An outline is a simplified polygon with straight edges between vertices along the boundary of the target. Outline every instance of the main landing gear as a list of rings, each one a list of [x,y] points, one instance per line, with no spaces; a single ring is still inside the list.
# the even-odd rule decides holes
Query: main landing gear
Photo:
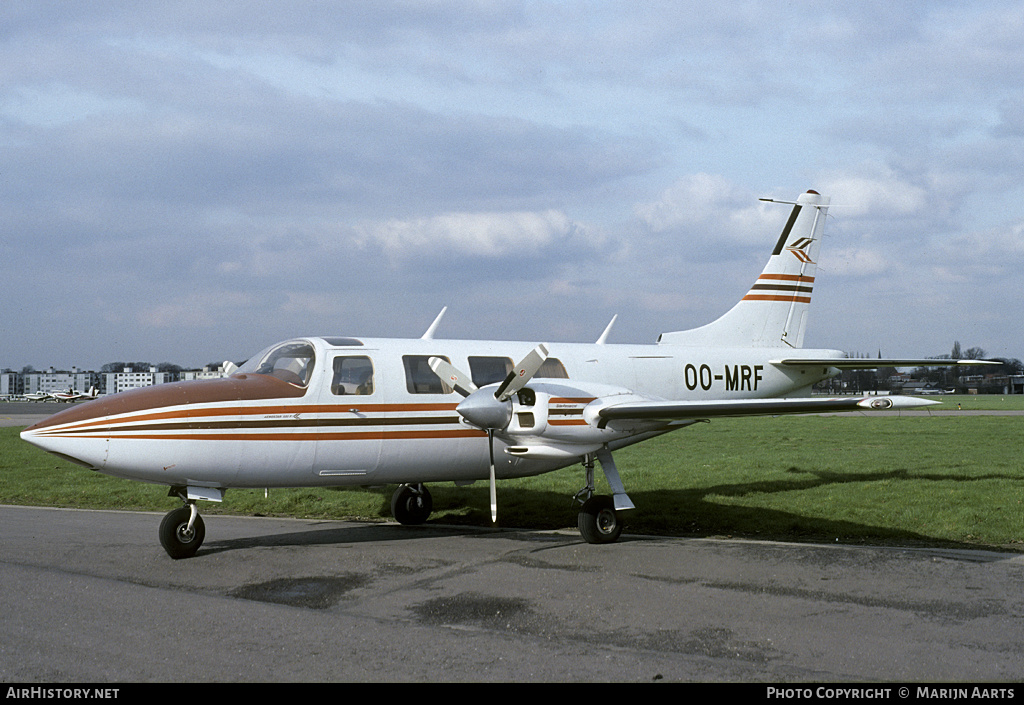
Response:
[[[400,523],[407,525],[415,525],[424,523],[432,511],[433,506],[431,494],[421,482],[415,485],[407,484],[400,485],[393,495],[391,503],[392,516]]]
[[[575,495],[575,500],[582,505],[578,515],[578,528],[583,539],[588,543],[597,544],[613,543],[620,537],[623,527],[619,511],[635,508],[625,492],[610,452],[605,447],[595,454],[585,455],[583,463],[586,474],[586,486]],[[607,480],[613,491],[613,496],[595,494],[594,469],[595,456],[600,462]]]
[[[583,503],[578,516],[578,530],[586,542],[594,544],[611,543],[618,539],[622,531],[622,524],[615,510],[612,497],[605,495],[593,495]]]
[[[611,454],[606,447],[596,453],[585,455],[583,462],[586,473],[586,485],[573,497],[581,506],[578,516],[578,528],[583,539],[591,544],[603,544],[615,542],[621,535],[624,526],[619,512],[635,508],[624,489]],[[422,483],[400,485],[394,493],[391,502],[391,511],[395,520],[404,525],[415,525],[425,523],[432,511],[433,506],[431,494]],[[594,478],[595,460],[599,460],[613,495],[597,495]]]

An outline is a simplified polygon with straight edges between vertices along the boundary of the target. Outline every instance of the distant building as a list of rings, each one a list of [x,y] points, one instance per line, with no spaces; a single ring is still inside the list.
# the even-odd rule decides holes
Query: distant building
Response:
[[[0,372],[0,396],[10,396],[23,394],[20,382],[20,374],[9,370]]]
[[[103,393],[112,394],[132,389],[140,388],[176,381],[178,374],[167,372],[158,372],[156,368],[151,366],[148,372],[134,372],[131,368],[125,367],[122,372],[103,374]]]
[[[62,392],[70,389],[81,392],[86,392],[93,387],[98,387],[99,377],[98,373],[80,371],[74,366],[71,371],[58,371],[51,367],[45,372],[35,372],[21,373],[21,394]]]
[[[58,371],[51,367],[46,371],[16,372],[7,368],[0,373],[0,397],[13,397],[27,394],[65,392],[69,390],[86,392],[95,387],[101,396],[119,392],[182,380],[214,379],[226,376],[222,368],[206,368],[176,372],[159,372],[155,366],[151,366],[148,371],[138,372],[126,367],[120,372],[100,372],[82,371],[75,367],[68,371]]]
[[[211,369],[208,365],[201,370],[183,370],[180,374],[181,381],[212,379],[220,378],[226,376],[221,366],[216,369]]]

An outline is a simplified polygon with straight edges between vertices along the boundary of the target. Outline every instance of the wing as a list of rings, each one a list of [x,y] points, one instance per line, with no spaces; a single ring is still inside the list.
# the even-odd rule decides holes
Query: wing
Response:
[[[615,420],[685,420],[730,417],[821,413],[866,410],[872,411],[894,409],[906,409],[933,405],[941,402],[910,397],[893,395],[887,396],[854,397],[840,398],[755,399],[726,401],[631,401],[605,406],[599,410],[598,415],[602,424]]]
[[[791,367],[810,366],[816,367],[821,366],[843,369],[875,369],[885,367],[903,368],[908,367],[978,366],[1003,364],[999,361],[991,360],[913,358],[857,359],[845,358],[789,358],[791,359],[772,360],[771,364],[781,366]]]

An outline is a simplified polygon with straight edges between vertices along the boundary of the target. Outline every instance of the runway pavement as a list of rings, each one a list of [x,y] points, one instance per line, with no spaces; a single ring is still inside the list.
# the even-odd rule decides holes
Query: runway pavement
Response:
[[[158,546],[158,514],[0,506],[0,586],[3,596],[0,626],[0,680],[7,682],[151,682],[354,681],[381,682],[538,681],[888,682],[1013,682],[1024,674],[1023,556],[984,551],[887,548],[627,536],[612,546],[585,545],[574,532],[537,532],[282,519],[206,516],[207,542],[194,558],[174,562]]]

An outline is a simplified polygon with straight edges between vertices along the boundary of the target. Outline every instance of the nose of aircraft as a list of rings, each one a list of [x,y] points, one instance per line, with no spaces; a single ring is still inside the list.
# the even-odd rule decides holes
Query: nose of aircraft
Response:
[[[128,391],[105,398],[84,402],[48,417],[24,429],[20,435],[22,439],[42,449],[81,465],[102,470],[111,420],[131,413],[189,402],[189,389],[183,383],[158,386]]]
[[[174,407],[244,401],[295,398],[303,396],[307,391],[272,376],[258,374],[237,374],[231,377],[216,380],[192,381],[164,384],[122,392],[74,406],[51,416],[25,429],[21,434],[22,439],[39,447],[83,465],[101,469],[105,460],[110,429],[121,424],[154,421],[164,413],[180,415],[180,409],[174,412]]]

